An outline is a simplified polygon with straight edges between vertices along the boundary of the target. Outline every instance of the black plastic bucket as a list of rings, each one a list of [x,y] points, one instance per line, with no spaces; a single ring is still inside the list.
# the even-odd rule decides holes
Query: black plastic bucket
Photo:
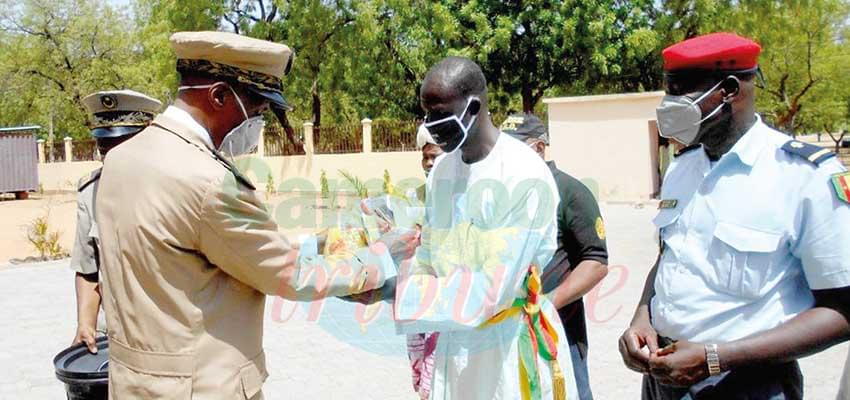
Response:
[[[57,354],[53,361],[57,378],[65,384],[66,391],[68,400],[108,400],[108,364],[109,360],[108,341],[107,337],[101,337],[96,340],[98,354],[91,354],[85,345],[81,344],[70,347]]]

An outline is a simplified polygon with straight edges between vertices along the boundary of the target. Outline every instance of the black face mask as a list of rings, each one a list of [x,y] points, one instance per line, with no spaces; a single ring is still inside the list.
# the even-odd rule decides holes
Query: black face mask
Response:
[[[470,112],[470,106],[474,102],[479,102],[479,99],[475,97],[470,97],[464,110],[460,117],[454,115],[434,121],[426,122],[424,125],[434,139],[445,152],[450,153],[461,147],[468,137],[469,130],[474,123],[477,116],[478,105]],[[463,125],[462,120],[466,115],[468,111],[473,116],[466,127]]]

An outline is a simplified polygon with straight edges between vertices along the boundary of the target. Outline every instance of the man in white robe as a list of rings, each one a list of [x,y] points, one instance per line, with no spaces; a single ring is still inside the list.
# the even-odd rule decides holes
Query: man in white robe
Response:
[[[401,267],[395,294],[394,312],[399,333],[439,332],[431,394],[431,399],[489,400],[494,399],[578,399],[568,344],[556,310],[540,292],[538,274],[547,265],[556,247],[556,210],[559,199],[552,175],[540,157],[524,144],[500,132],[491,121],[487,109],[486,82],[480,67],[470,60],[451,56],[434,66],[425,77],[420,94],[421,103],[427,114],[425,124],[436,141],[448,154],[438,160],[427,179],[426,220],[416,257]]]

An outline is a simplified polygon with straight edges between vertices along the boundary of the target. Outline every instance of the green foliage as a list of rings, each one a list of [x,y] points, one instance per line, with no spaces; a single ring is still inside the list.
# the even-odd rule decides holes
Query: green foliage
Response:
[[[362,199],[365,199],[369,197],[368,189],[363,181],[359,177],[355,176],[344,170],[339,170],[340,175],[350,184],[355,194]]]
[[[267,176],[266,183],[266,195],[267,197],[271,195],[276,193],[276,187],[275,182],[273,176],[271,172],[269,172]]]
[[[390,175],[387,169],[384,170],[383,179],[383,190],[385,194],[391,195],[395,195],[396,191],[391,179]]]
[[[683,39],[714,31],[733,31],[759,40],[765,50],[760,62],[768,84],[757,94],[758,108],[773,124],[790,131],[836,131],[848,125],[850,44],[847,27],[850,15],[847,0],[774,1],[770,0],[571,0],[565,1],[425,0],[133,0],[126,11],[109,3],[90,0],[0,0],[0,126],[29,124],[54,125],[56,136],[86,137],[88,118],[79,101],[93,91],[126,88],[141,91],[168,103],[172,101],[178,80],[168,36],[180,30],[226,30],[287,44],[297,53],[292,72],[284,79],[286,97],[295,107],[288,117],[295,125],[309,119],[315,126],[355,123],[364,117],[411,120],[422,116],[418,96],[419,85],[429,67],[447,55],[465,55],[480,63],[489,80],[490,110],[495,116],[522,109],[543,113],[542,97],[654,90],[661,89],[661,49]]]
[[[794,133],[801,131],[834,131],[848,122],[847,110],[850,93],[850,76],[847,65],[850,61],[850,46],[848,32],[848,24],[850,16],[850,3],[843,0],[811,0],[787,2],[756,0],[740,0],[735,7],[730,7],[722,16],[705,25],[705,30],[731,30],[755,40],[763,46],[763,52],[759,60],[767,83],[758,93],[757,108],[778,128]]]
[[[326,199],[330,197],[330,194],[329,185],[325,170],[321,170],[320,179],[320,186],[321,198]]]
[[[138,50],[133,44],[132,30],[127,30],[134,24],[128,17],[104,3],[86,0],[26,0],[19,2],[0,2],[0,39],[3,50],[0,54],[0,109],[5,110],[0,116],[0,125],[38,124],[46,128],[53,122],[57,138],[67,135],[77,138],[88,136],[87,117],[79,100],[94,91],[125,88],[128,81],[138,81],[143,78],[130,73],[124,67],[140,62]]]
[[[519,2],[494,0],[479,0],[470,2],[444,1],[445,6],[456,19],[461,31],[457,39],[456,53],[471,57],[481,64],[492,85],[511,96],[521,96],[521,110],[531,112],[549,89],[556,87],[570,87],[576,85],[591,85],[625,75],[626,69],[638,61],[651,57],[659,42],[656,33],[652,31],[649,13],[652,9],[653,1],[614,1],[582,0],[559,2],[540,0]],[[638,82],[633,88],[642,88]]]
[[[34,219],[27,227],[27,239],[39,254],[42,259],[56,259],[66,257],[68,254],[59,243],[60,239],[60,232],[56,231],[52,231],[49,222],[49,209],[45,214]]]

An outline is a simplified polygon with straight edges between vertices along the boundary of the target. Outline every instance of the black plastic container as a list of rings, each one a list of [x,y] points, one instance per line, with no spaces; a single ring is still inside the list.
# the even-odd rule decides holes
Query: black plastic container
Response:
[[[101,337],[96,340],[98,354],[91,354],[85,345],[81,344],[70,347],[57,354],[53,361],[57,378],[65,384],[66,391],[68,400],[108,400],[108,364],[109,360],[108,341],[106,337]]]

